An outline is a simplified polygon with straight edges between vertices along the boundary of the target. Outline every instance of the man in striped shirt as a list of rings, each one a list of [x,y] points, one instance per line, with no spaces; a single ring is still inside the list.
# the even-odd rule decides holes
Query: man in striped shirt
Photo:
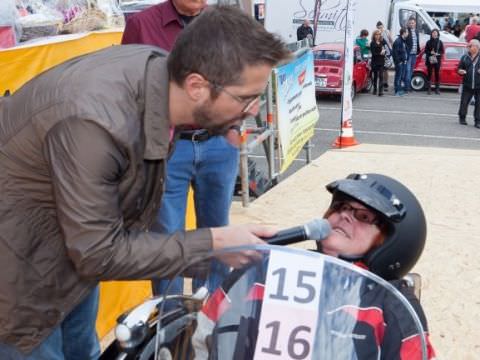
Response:
[[[408,19],[408,35],[406,41],[408,56],[407,64],[406,69],[406,83],[407,91],[412,91],[411,84],[411,80],[415,66],[417,56],[420,51],[419,37],[419,33],[416,27],[416,20],[413,16]]]

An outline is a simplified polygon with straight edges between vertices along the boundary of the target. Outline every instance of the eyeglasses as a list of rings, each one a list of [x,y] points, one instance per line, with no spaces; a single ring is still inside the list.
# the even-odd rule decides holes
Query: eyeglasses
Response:
[[[353,216],[357,221],[371,225],[380,223],[380,220],[377,215],[368,209],[362,208],[357,208],[353,206],[347,201],[337,201],[333,202],[330,208],[336,212],[351,212]]]
[[[209,82],[213,88],[214,88],[218,91],[223,91],[233,99],[243,105],[244,105],[244,108],[242,109],[242,113],[247,113],[259,99],[261,95],[257,95],[247,96],[244,97],[233,94],[229,91],[224,88],[223,86],[210,81]]]

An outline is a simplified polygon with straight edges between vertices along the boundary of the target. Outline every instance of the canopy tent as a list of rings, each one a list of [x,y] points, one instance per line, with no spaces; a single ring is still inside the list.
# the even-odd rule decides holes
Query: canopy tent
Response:
[[[480,13],[480,0],[453,0],[455,1],[447,0],[416,0],[415,3],[423,8],[428,12],[451,13],[473,13],[475,14]]]

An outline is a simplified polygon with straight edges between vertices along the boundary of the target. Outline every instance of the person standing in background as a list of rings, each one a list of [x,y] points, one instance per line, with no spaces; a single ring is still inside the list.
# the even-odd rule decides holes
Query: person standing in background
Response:
[[[383,76],[385,61],[385,54],[384,41],[379,30],[378,29],[373,32],[372,36],[372,40],[370,44],[370,48],[372,55],[371,63],[373,75],[373,94],[376,95],[378,90],[378,96],[383,96]]]
[[[441,59],[444,52],[444,48],[443,43],[440,39],[439,30],[433,29],[431,33],[431,37],[427,42],[425,46],[425,63],[427,67],[427,92],[430,96],[431,92],[431,88],[432,72],[436,73],[435,74],[435,93],[440,94],[439,90],[440,82],[439,76],[440,76]]]
[[[297,41],[300,41],[306,38],[310,35],[313,40],[313,30],[308,19],[304,19],[304,20],[301,26],[297,28]]]
[[[411,80],[415,66],[418,53],[420,52],[419,33],[416,27],[416,20],[413,16],[408,19],[408,35],[406,39],[406,43],[407,47],[408,57],[406,69],[406,73],[407,91],[412,91],[411,86]]]
[[[406,38],[408,34],[407,30],[405,28],[401,28],[399,34],[399,35],[393,44],[392,55],[395,66],[395,77],[394,84],[395,96],[401,96],[405,95],[406,87],[406,65],[408,58],[408,54],[406,44]]]
[[[480,63],[479,59],[480,45],[480,41],[476,39],[472,39],[467,46],[468,50],[468,54],[463,55],[458,65],[457,71],[459,75],[463,76],[463,80],[461,98],[459,110],[459,123],[462,125],[467,125],[466,118],[468,110],[468,106],[472,97],[475,99],[474,110],[474,126],[480,130]]]
[[[175,129],[176,142],[174,151],[167,163],[168,170],[164,193],[154,230],[164,233],[172,233],[185,228],[185,219],[189,187],[193,188],[197,228],[220,226],[228,225],[229,219],[229,212],[238,171],[239,153],[239,126],[234,126],[224,135],[213,135],[203,128],[191,126]],[[206,6],[206,0],[169,0],[144,10],[130,17],[127,21],[121,44],[144,44],[155,45],[170,52],[179,34]],[[213,261],[211,271],[213,275],[208,278],[213,282],[207,285],[210,291],[217,287],[229,270],[227,266]],[[164,294],[169,281],[153,279],[152,287],[155,295]],[[170,289],[169,294],[183,294],[183,278],[176,278]],[[239,102],[249,104],[251,97],[234,97]],[[192,285],[196,288],[203,285],[203,281],[195,279]],[[201,39],[198,43],[191,46],[201,46]]]
[[[370,53],[369,43],[368,36],[369,34],[368,30],[365,29],[361,30],[360,34],[356,39],[354,43],[360,47],[360,51],[363,58],[367,58]]]
[[[457,37],[461,37],[460,36],[462,32],[462,28],[460,24],[457,19],[457,21],[454,26],[453,30],[453,34]]]
[[[477,36],[480,32],[480,28],[479,19],[476,15],[471,18],[471,22],[469,26],[468,24],[465,29],[465,41],[468,42]]]
[[[390,31],[384,27],[383,23],[379,20],[376,25],[376,27],[381,33],[384,43],[387,47],[388,51],[387,55],[391,56],[392,51],[393,41]],[[388,68],[384,68],[383,77],[383,86],[385,91],[388,90],[389,75]]]

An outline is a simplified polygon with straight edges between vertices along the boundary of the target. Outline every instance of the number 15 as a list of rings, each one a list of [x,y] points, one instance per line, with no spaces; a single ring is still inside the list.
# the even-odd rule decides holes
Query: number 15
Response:
[[[304,289],[306,293],[304,297],[297,296],[293,296],[293,300],[298,303],[306,304],[311,302],[315,299],[316,291],[315,287],[311,284],[306,282],[306,278],[311,278],[315,279],[317,276],[317,272],[305,271],[301,270],[298,272],[296,288],[300,289]],[[279,279],[276,293],[270,295],[270,299],[289,301],[289,296],[285,295],[286,268],[279,268],[271,273],[274,277],[278,275]]]

